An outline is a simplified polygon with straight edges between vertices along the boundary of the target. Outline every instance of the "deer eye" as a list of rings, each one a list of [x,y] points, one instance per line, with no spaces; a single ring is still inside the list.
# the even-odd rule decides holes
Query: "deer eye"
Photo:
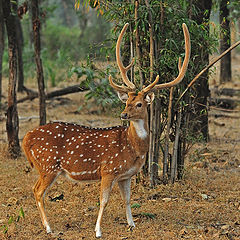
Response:
[[[142,108],[142,103],[138,103],[136,106],[140,108],[141,106]]]

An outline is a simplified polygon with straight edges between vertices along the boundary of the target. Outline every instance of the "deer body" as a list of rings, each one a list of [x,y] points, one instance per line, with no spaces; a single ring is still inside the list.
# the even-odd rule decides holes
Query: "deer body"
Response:
[[[179,74],[176,79],[168,83],[158,84],[159,76],[156,77],[155,81],[137,93],[135,85],[127,78],[127,72],[133,63],[126,67],[123,66],[120,54],[120,45],[128,24],[126,23],[119,36],[116,47],[116,56],[121,75],[126,86],[122,86],[115,84],[109,75],[109,83],[118,93],[119,98],[127,105],[121,115],[122,120],[130,121],[129,127],[120,126],[107,128],[91,128],[70,123],[58,122],[50,123],[36,128],[25,135],[22,145],[26,156],[32,167],[36,168],[40,176],[33,188],[35,199],[40,212],[42,222],[48,233],[51,231],[45,212],[44,205],[44,197],[47,189],[56,179],[60,175],[64,175],[73,180],[80,181],[101,181],[100,198],[100,208],[95,229],[96,233],[96,237],[101,237],[101,230],[100,226],[104,209],[107,205],[110,193],[114,183],[118,183],[121,195],[126,207],[127,222],[131,227],[135,226],[131,213],[130,200],[131,177],[139,171],[145,162],[145,156],[149,147],[149,140],[148,117],[147,106],[153,102],[155,94],[151,91],[155,88],[160,89],[172,87],[180,82],[184,77],[187,67],[190,55],[190,40],[188,30],[184,23],[183,28],[185,40],[185,57],[183,65],[179,59]]]
[[[124,173],[133,168],[138,172],[140,167],[144,162],[144,157],[148,143],[145,146],[145,141],[140,138],[131,140],[128,136],[131,136],[134,127],[125,127],[121,126],[106,128],[91,128],[75,124],[60,122],[55,122],[42,126],[38,127],[26,134],[23,141],[23,148],[32,166],[38,169],[40,175],[48,174],[65,174],[74,180],[80,181],[99,180],[105,175],[109,174],[119,176],[116,180],[120,180],[124,177]],[[136,152],[135,148],[136,144],[138,147]]]

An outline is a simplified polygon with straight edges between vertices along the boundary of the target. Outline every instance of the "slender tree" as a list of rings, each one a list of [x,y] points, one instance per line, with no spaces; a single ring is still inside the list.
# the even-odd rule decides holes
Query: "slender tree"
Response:
[[[195,108],[195,112],[192,117],[196,119],[194,128],[197,133],[200,130],[204,140],[207,141],[208,139],[208,119],[207,104],[207,100],[210,94],[209,88],[208,77],[208,71],[206,71],[200,78],[197,84],[195,84],[196,89]],[[193,0],[193,3],[198,10],[195,14],[192,15],[192,19],[199,25],[204,24],[208,36],[209,34],[209,27],[208,23],[210,19],[211,10],[212,6],[212,0]],[[192,48],[195,48],[200,54],[193,59],[195,66],[199,66],[199,61],[203,65],[207,66],[209,63],[209,55],[207,43],[201,42],[206,46],[200,45],[192,46]],[[195,75],[202,69],[196,68],[194,74]]]
[[[0,107],[1,109],[2,95],[2,64],[4,49],[4,21],[2,5],[2,1],[0,1]]]
[[[230,24],[229,17],[228,0],[221,0],[220,3],[220,11],[219,18],[221,27],[220,44],[220,53],[222,53],[226,50],[231,46],[231,37]],[[220,66],[220,82],[222,83],[226,82],[231,81],[232,76],[231,71],[231,52],[228,53],[228,54],[221,59]]]
[[[17,13],[18,11],[18,0],[17,1],[11,2],[11,6],[14,12],[16,29],[16,37],[17,51],[18,69],[18,75],[17,88],[18,92],[20,92],[24,90],[24,78],[23,61],[22,57],[23,41],[23,35],[22,28],[21,24],[20,19]]]
[[[32,15],[32,19],[33,35],[34,39],[35,59],[37,71],[38,88],[39,94],[39,109],[40,121],[40,125],[44,125],[46,122],[46,113],[45,92],[44,77],[42,64],[41,57],[41,48],[40,35],[40,31],[41,23],[39,17],[39,4],[38,0],[32,0],[31,3]]]
[[[19,128],[19,121],[18,117],[16,93],[17,71],[17,56],[16,33],[16,28],[14,15],[11,10],[10,0],[4,0],[3,3],[3,12],[8,38],[8,43],[9,65],[9,76],[8,93],[8,97],[7,118],[6,125],[8,140],[8,149],[11,156],[15,158],[20,155],[20,148],[18,136]]]

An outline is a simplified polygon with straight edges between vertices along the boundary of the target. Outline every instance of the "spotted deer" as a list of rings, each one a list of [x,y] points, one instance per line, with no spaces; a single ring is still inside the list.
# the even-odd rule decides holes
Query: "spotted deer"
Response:
[[[26,156],[32,167],[35,167],[39,173],[39,178],[35,184],[33,190],[37,205],[40,212],[42,222],[48,234],[51,230],[45,213],[44,202],[44,198],[46,191],[59,175],[64,175],[69,178],[78,181],[101,181],[100,194],[100,208],[95,229],[96,233],[96,237],[101,237],[101,231],[100,226],[104,209],[108,202],[110,193],[114,183],[118,183],[123,201],[125,201],[127,222],[131,227],[135,226],[131,212],[130,199],[131,177],[137,173],[145,163],[145,156],[149,147],[149,135],[147,106],[153,102],[154,98],[153,89],[162,89],[171,87],[179,83],[183,78],[186,72],[190,56],[190,41],[188,29],[184,23],[183,28],[185,43],[185,58],[182,64],[179,68],[179,75],[172,81],[167,83],[157,84],[159,80],[159,76],[156,77],[155,81],[138,92],[136,90],[136,86],[128,79],[127,72],[133,64],[133,61],[125,68],[121,60],[120,47],[123,36],[129,24],[125,24],[118,38],[116,48],[116,58],[122,79],[125,85],[119,85],[113,82],[112,77],[109,75],[109,83],[118,93],[119,98],[127,105],[121,115],[121,119],[130,121],[129,127],[124,126],[120,126],[105,128],[92,128],[78,125],[72,123],[58,122],[49,123],[43,126],[39,126],[25,135],[22,145]]]

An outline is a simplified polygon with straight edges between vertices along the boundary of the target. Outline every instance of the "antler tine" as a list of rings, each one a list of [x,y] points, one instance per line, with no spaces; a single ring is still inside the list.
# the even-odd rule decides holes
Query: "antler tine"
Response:
[[[187,27],[185,23],[184,22],[182,26],[183,28],[185,43],[185,56],[184,61],[181,67],[181,59],[179,59],[178,67],[179,71],[177,78],[170,82],[161,84],[155,85],[155,89],[162,89],[169,88],[176,85],[181,82],[186,72],[188,65],[190,57],[191,48],[189,32]]]
[[[141,92],[146,93],[148,92],[155,87],[156,83],[157,84],[159,80],[159,75],[157,75],[157,76],[154,82],[153,82],[149,85],[141,90]]]
[[[109,82],[111,86],[115,89],[120,92],[124,92],[127,93],[132,91],[134,90],[130,88],[122,85],[122,86],[119,85],[113,82],[112,77],[113,76],[109,75]]]
[[[178,66],[179,73],[181,70],[182,65],[182,61],[181,57],[179,57]]]
[[[122,62],[121,57],[120,48],[123,36],[124,35],[129,24],[130,23],[126,23],[121,31],[121,32],[118,38],[116,46],[116,58],[119,69],[124,83],[129,87],[132,91],[136,89],[136,86],[128,79],[127,72],[132,66],[134,62],[134,57],[132,60],[130,64],[126,67],[124,67]]]

